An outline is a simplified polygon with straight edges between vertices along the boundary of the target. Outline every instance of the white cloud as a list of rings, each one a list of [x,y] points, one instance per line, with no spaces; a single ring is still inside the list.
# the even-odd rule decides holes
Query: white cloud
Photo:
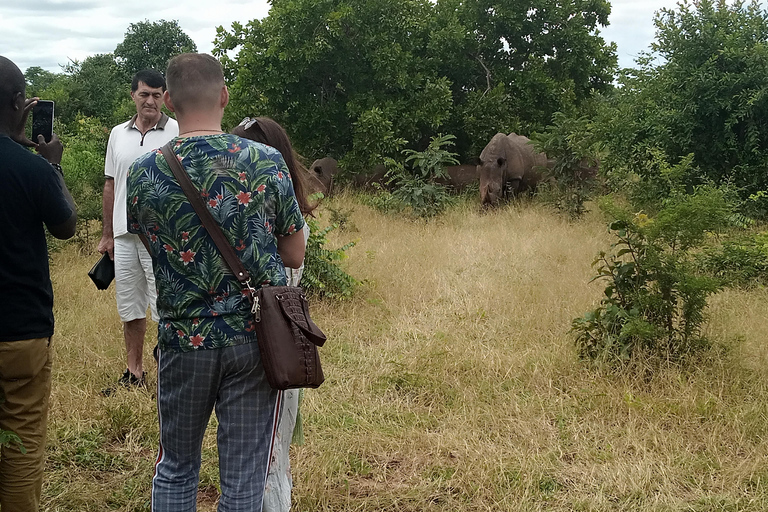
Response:
[[[130,24],[142,21],[177,20],[182,30],[194,40],[200,52],[211,53],[217,25],[228,29],[235,20],[244,23],[252,19],[266,17],[270,8],[266,0],[218,0],[214,1],[188,0],[181,3],[169,3],[146,0],[134,0],[129,3],[106,0],[37,0],[33,3],[4,1],[0,2],[0,18],[4,23],[4,29],[0,31],[0,54],[10,59],[23,70],[31,66],[39,66],[52,72],[61,72],[61,66],[72,60],[82,61],[90,55],[112,52],[123,39]]]
[[[676,8],[676,2],[668,0],[611,0],[612,12],[609,18],[610,25],[600,31],[605,40],[616,42],[620,67],[634,67],[634,61],[640,52],[648,50],[655,37],[655,28],[653,24],[654,13],[663,7]]]

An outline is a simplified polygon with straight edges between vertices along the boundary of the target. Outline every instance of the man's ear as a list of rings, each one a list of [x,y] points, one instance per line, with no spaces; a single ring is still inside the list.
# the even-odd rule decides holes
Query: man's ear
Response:
[[[168,91],[166,89],[163,94],[163,100],[165,105],[171,112],[175,112],[175,109],[172,103],[170,95]]]
[[[228,90],[226,85],[224,85],[221,91],[221,107],[222,109],[226,107],[229,101],[229,95]]]
[[[23,110],[26,99],[24,93],[19,91],[13,94],[12,99],[12,107],[14,111]]]

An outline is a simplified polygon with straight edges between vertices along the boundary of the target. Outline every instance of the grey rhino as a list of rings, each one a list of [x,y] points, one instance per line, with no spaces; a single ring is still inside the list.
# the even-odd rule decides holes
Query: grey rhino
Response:
[[[511,133],[507,135],[498,132],[485,147],[480,156],[480,163],[477,167],[477,171],[480,181],[480,196],[482,205],[493,205],[511,195],[534,189],[542,179],[542,169],[551,168],[552,163],[544,153],[536,152],[527,137]]]
[[[327,196],[331,194],[333,190],[334,177],[338,171],[338,163],[333,157],[325,157],[314,161],[309,168],[309,172],[320,184],[319,191]],[[461,191],[478,180],[476,165],[457,165],[444,167],[447,178],[438,179],[441,184],[453,187],[455,191]],[[356,188],[371,188],[373,184],[378,184],[386,188],[386,167],[382,164],[377,164],[371,172],[357,174],[352,179],[352,185]]]
[[[333,177],[338,171],[338,164],[335,158],[329,157],[314,160],[309,169],[309,173],[319,181],[321,185],[320,192],[327,196],[331,194],[333,186]]]
[[[355,188],[362,189],[369,189],[374,188],[374,184],[377,184],[383,187],[386,187],[386,167],[382,164],[376,164],[372,171],[356,174],[351,181]]]
[[[440,178],[436,181],[445,186],[450,186],[456,192],[460,192],[467,188],[478,181],[477,165],[462,164],[464,165],[445,166],[443,170],[447,177],[445,178]]]
[[[338,171],[338,163],[333,157],[325,157],[314,161],[309,168],[310,174],[314,176],[322,185],[321,191],[328,197],[333,191],[334,178]],[[385,185],[385,174],[386,170],[383,164],[377,164],[374,168],[372,172],[358,174],[352,177],[351,184],[356,188],[370,188],[374,182],[381,185]]]

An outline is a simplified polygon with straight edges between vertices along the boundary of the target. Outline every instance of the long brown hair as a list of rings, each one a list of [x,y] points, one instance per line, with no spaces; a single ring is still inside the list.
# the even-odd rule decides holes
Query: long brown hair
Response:
[[[244,119],[242,123],[231,130],[232,134],[274,147],[282,154],[292,178],[294,189],[301,212],[305,215],[311,214],[317,205],[310,203],[308,199],[309,187],[308,181],[309,174],[306,168],[302,165],[293,149],[289,138],[283,127],[271,118],[262,117]]]

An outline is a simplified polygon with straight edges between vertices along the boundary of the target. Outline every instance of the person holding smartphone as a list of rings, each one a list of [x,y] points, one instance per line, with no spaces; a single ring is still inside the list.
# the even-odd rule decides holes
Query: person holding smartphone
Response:
[[[0,181],[3,185],[4,196],[0,204],[0,357],[0,430],[12,431],[19,436],[25,453],[17,445],[3,446],[0,455],[0,510],[11,512],[38,512],[42,486],[49,397],[51,388],[51,342],[54,328],[52,283],[50,279],[45,228],[56,238],[67,239],[75,235],[77,216],[74,202],[65,184],[60,163],[63,152],[63,145],[53,132],[48,143],[42,134],[34,142],[26,137],[25,128],[28,115],[37,102],[38,98],[26,99],[26,82],[19,68],[7,58],[0,56]],[[28,151],[26,147],[36,148],[38,155]]]

